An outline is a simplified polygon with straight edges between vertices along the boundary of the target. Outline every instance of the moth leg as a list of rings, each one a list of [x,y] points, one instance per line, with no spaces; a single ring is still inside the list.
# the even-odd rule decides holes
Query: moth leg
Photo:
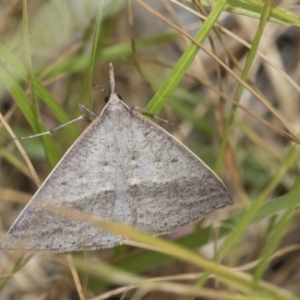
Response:
[[[82,115],[76,118],[58,126],[45,132],[32,135],[23,137],[17,137],[13,139],[18,140],[19,140],[35,138],[40,136],[47,135],[51,135],[56,131],[70,124],[78,121],[82,119],[86,120],[88,123],[92,123],[91,122],[86,115],[86,112],[91,115],[95,118],[98,116],[93,113],[93,112],[83,105],[79,103],[79,107],[82,113]]]
[[[80,109],[82,114],[82,118],[84,118],[88,123],[92,123],[91,122],[87,116],[86,117],[86,113],[90,115],[95,118],[99,117],[93,112],[85,106],[81,104],[79,104],[79,109]]]
[[[172,123],[165,119],[160,118],[149,112],[144,109],[137,106],[133,106],[131,109],[131,110],[136,111],[140,110],[141,111],[145,114],[149,116],[152,119],[156,119],[166,123],[177,128],[177,129],[181,129],[178,126]]]
[[[20,140],[33,138],[45,135],[51,135],[56,131],[68,125],[77,121],[85,118],[85,116],[82,116],[82,115],[77,118],[67,122],[54,128],[49,130],[42,133],[40,133],[28,136],[23,137],[19,137],[13,138],[16,140]]]

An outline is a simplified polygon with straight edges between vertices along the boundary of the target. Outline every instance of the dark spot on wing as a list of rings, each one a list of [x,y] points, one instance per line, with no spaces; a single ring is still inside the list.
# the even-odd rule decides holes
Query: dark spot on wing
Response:
[[[173,163],[178,161],[178,159],[174,158],[170,161]]]

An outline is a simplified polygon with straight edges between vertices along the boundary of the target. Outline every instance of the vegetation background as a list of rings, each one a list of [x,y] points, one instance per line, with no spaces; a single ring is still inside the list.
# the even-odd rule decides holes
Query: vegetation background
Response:
[[[112,231],[125,234],[136,242],[111,249],[65,254],[38,253],[34,254],[16,252],[0,253],[0,299],[246,299],[300,299],[300,226],[298,205],[300,201],[299,146],[300,119],[299,86],[300,78],[298,1],[258,1],[254,0],[182,1],[123,1],[75,1],[2,0],[0,4],[0,113],[0,217],[0,233],[3,237],[24,206],[61,157],[87,125],[83,120],[59,130],[52,136],[16,141],[11,138],[39,133],[64,123],[80,115],[78,104],[82,103],[99,115],[104,105],[105,94],[101,89],[108,87],[108,63],[113,61],[118,92],[129,106],[136,105],[177,125],[180,129],[165,123],[160,124],[186,145],[221,176],[234,200],[234,206],[213,213],[197,223],[161,238],[150,237],[133,229],[106,224]],[[31,162],[38,177],[34,177]]]

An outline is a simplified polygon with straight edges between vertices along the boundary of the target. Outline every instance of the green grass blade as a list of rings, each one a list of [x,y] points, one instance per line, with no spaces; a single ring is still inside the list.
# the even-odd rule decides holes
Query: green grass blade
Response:
[[[31,127],[34,133],[38,133],[47,131],[41,123],[39,128],[37,127],[36,120],[36,116],[28,98],[21,87],[17,82],[20,80],[27,82],[28,78],[27,77],[26,67],[0,43],[0,55],[5,62],[11,67],[19,79],[13,78],[10,76],[8,71],[1,68],[1,80],[7,89],[12,95]],[[30,78],[37,94],[45,103],[53,113],[60,123],[62,124],[70,120],[64,111],[51,94],[34,76]],[[55,166],[59,160],[61,156],[54,144],[52,136],[43,136],[44,146],[46,150],[48,161],[51,167]],[[71,125],[65,127],[66,135],[74,139],[78,136],[73,126]]]
[[[192,43],[191,43],[185,51],[168,76],[163,83],[160,88],[155,95],[148,104],[145,109],[147,111],[157,115],[160,111],[175,89],[183,77],[199,51],[199,47]],[[216,22],[226,3],[226,0],[219,0],[216,5],[199,31],[194,38],[201,43],[206,39],[215,22]]]
[[[295,200],[293,204],[289,206],[282,216],[280,218],[276,225],[275,225],[271,234],[268,234],[268,237],[265,242],[265,247],[261,255],[261,259],[254,273],[254,280],[256,281],[260,280],[268,266],[269,262],[269,259],[272,255],[278,246],[280,242],[288,227],[293,219],[292,217],[295,213],[295,208],[298,204],[298,201]],[[300,192],[298,196],[300,198]]]
[[[48,90],[34,77],[33,79],[36,89],[38,95],[45,103],[53,113],[60,123],[62,124],[70,120],[67,115]],[[0,43],[0,55],[3,60],[11,67],[17,76],[16,81],[21,80],[27,83],[27,76],[26,67],[7,49],[4,45]],[[74,140],[78,136],[77,133],[72,125],[66,127],[66,131],[68,136],[72,137]],[[33,127],[31,123],[30,124],[33,129],[37,134],[37,128]]]
[[[260,19],[261,15],[264,8],[264,2],[256,0],[247,1],[243,0],[228,0],[226,6],[225,4],[224,11],[226,11],[235,14],[247,16],[253,18]],[[270,14],[269,21],[279,24],[287,26],[293,25],[300,26],[300,21],[299,17],[289,10],[277,6],[273,6]],[[211,1],[215,5],[219,0],[214,0],[210,1],[206,0],[201,0],[201,3],[204,7],[211,8]],[[183,0],[183,2],[190,3],[194,2],[191,0]]]
[[[99,37],[101,25],[101,21],[103,6],[103,1],[98,1],[98,5],[95,7],[96,11],[97,11],[95,24],[94,29],[93,42],[90,63],[88,74],[87,87],[89,98],[89,107],[92,111],[92,103],[91,88],[93,81],[93,74],[96,57],[97,52],[97,48]]]
[[[32,106],[34,117],[34,121],[36,124],[37,131],[42,133],[45,129],[42,123],[41,117],[40,115],[39,108],[36,91],[36,87],[34,81],[34,73],[32,64],[31,55],[29,36],[28,28],[27,7],[27,1],[23,0],[23,34],[25,58],[27,66],[29,78],[28,78],[30,89],[31,94]],[[51,167],[55,166],[58,160],[58,154],[53,144],[50,140],[49,137],[43,136],[41,139],[43,143],[46,156],[48,163]]]
[[[241,78],[244,82],[247,80],[250,69],[256,56],[257,52],[263,32],[265,26],[269,17],[273,1],[274,0],[269,0],[265,3],[260,20],[259,26],[250,49],[242,72]],[[230,112],[229,116],[229,120],[226,128],[224,134],[218,156],[216,161],[215,170],[218,175],[221,170],[223,163],[229,137],[232,129],[235,116],[237,110],[237,106],[233,106]],[[241,97],[244,90],[244,86],[239,83],[236,90],[234,98],[238,103]]]
[[[130,272],[139,273],[147,271],[166,263],[172,260],[172,257],[158,252],[148,251],[142,251],[144,252],[129,257],[125,257],[114,264],[117,267]],[[252,224],[281,213],[285,211],[287,207],[293,207],[300,204],[300,184],[296,189],[289,193],[280,197],[274,199],[264,204],[259,210],[251,222]],[[188,249],[196,249],[212,242],[211,227],[206,227],[197,230],[188,235],[179,238],[174,241],[179,245]],[[246,211],[245,211],[225,221],[219,229],[219,238],[223,237],[227,235],[245,218]],[[94,282],[92,279],[89,284],[93,286],[101,287],[106,286],[106,282]]]

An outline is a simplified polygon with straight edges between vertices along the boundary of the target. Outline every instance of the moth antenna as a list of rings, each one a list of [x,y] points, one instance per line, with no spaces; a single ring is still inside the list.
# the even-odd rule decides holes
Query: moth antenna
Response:
[[[114,72],[112,63],[109,63],[110,70],[109,71],[109,77],[110,87],[109,89],[110,95],[113,94],[115,94],[115,83]]]

